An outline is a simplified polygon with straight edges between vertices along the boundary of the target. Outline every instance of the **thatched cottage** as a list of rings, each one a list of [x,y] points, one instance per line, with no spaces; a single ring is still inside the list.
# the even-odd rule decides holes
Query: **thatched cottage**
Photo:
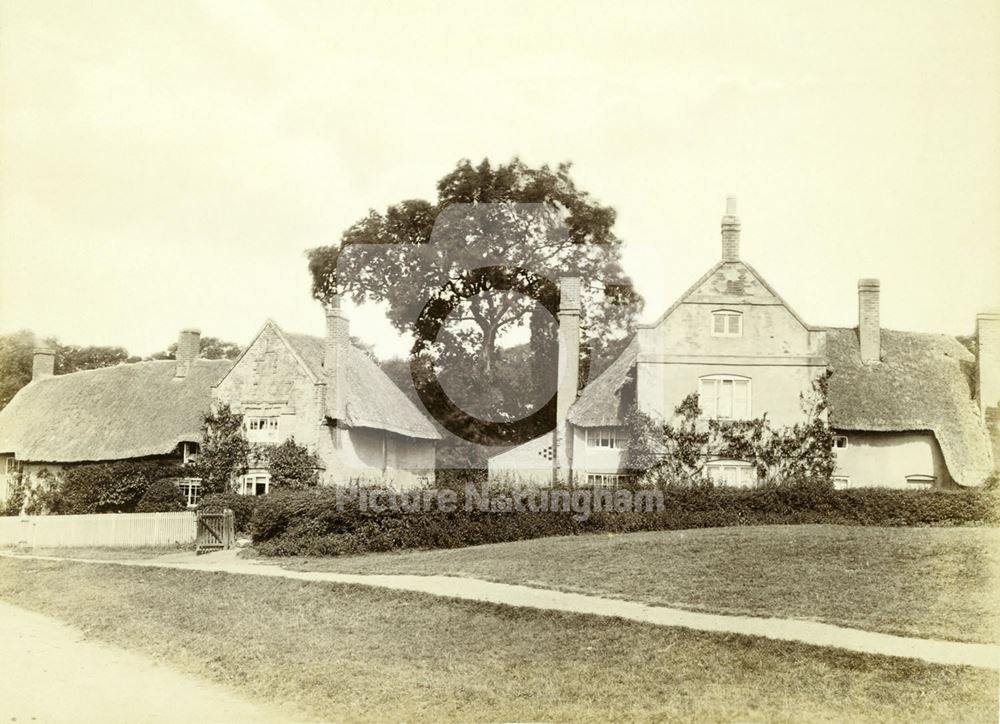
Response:
[[[185,462],[198,452],[204,415],[210,410],[212,388],[232,365],[231,361],[198,359],[200,336],[194,329],[181,332],[175,360],[149,361],[54,376],[55,352],[44,348],[34,351],[32,380],[0,412],[0,501],[6,499],[13,474],[22,472],[30,474],[43,470],[56,471],[79,463],[124,460],[156,460]],[[191,503],[197,498],[197,488],[187,485],[184,491]]]
[[[789,425],[803,418],[800,396],[810,390],[813,380],[829,371],[829,419],[837,434],[835,483],[841,487],[879,486],[904,488],[978,486],[993,471],[1000,441],[1000,313],[979,314],[973,352],[952,336],[886,330],[879,325],[880,281],[866,278],[859,281],[859,326],[845,329],[813,326],[806,323],[740,254],[740,224],[732,199],[722,222],[722,258],[654,322],[640,327],[622,355],[577,395],[576,365],[564,362],[576,356],[577,317],[579,306],[578,280],[563,280],[560,319],[560,372],[558,422],[554,432],[491,458],[490,474],[540,480],[571,480],[576,484],[616,484],[623,479],[624,415],[631,405],[659,419],[669,419],[680,401],[697,391],[703,415],[719,419],[750,419],[766,414],[774,425]],[[755,475],[747,460],[707,460],[706,473],[721,484],[755,485]]]
[[[347,318],[336,305],[327,311],[327,338],[286,333],[269,320],[235,361],[199,359],[200,335],[195,329],[181,332],[175,360],[142,362],[54,376],[54,353],[50,350],[36,350],[32,379],[0,413],[0,501],[5,500],[14,474],[59,470],[79,463],[124,460],[157,460],[187,462],[199,453],[204,416],[219,402],[244,414],[245,433],[252,442],[279,443],[290,437],[317,453],[323,483],[363,479],[404,486],[433,482],[436,442],[440,437],[434,426],[365,353],[350,343]],[[270,480],[266,467],[251,470],[236,483],[240,493],[255,495],[269,492]],[[185,480],[184,488],[190,504],[198,499],[197,481]]]
[[[358,480],[380,481],[403,487],[433,483],[435,474],[435,450],[440,434],[421,410],[385,375],[372,358],[351,343],[348,320],[336,302],[326,309],[327,333],[325,338],[284,332],[275,322],[268,320],[233,365],[212,390],[214,399],[243,414],[250,442],[275,443],[291,438],[315,451],[323,467],[322,476],[326,482]],[[253,494],[267,492],[270,483],[266,468],[251,470],[240,483],[242,492]]]

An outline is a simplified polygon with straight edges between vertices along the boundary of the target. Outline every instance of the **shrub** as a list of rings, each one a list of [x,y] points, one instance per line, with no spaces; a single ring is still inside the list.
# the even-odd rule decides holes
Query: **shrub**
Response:
[[[135,510],[140,513],[157,512],[174,512],[186,510],[186,500],[175,481],[170,479],[161,479],[151,484],[138,502]]]
[[[259,501],[263,499],[253,496],[240,495],[236,493],[220,493],[208,495],[201,499],[197,507],[198,511],[219,512],[227,508],[233,511],[235,531],[247,533],[250,529],[250,521]]]
[[[0,515],[9,516],[19,515],[25,502],[27,489],[27,483],[26,476],[22,473],[16,473],[11,476],[12,478],[8,488],[8,496],[0,508]]]
[[[202,490],[206,493],[221,493],[230,492],[234,479],[246,473],[255,448],[248,441],[243,432],[243,415],[232,412],[228,405],[223,405],[206,415],[203,421],[203,439],[197,463],[197,476],[202,479]]]
[[[878,489],[834,490],[825,484],[807,483],[778,485],[751,489],[669,486],[661,490],[663,509],[632,512],[595,511],[587,517],[567,512],[483,512],[459,491],[456,509],[448,513],[433,507],[425,512],[361,509],[355,496],[341,496],[347,503],[338,510],[337,489],[327,488],[273,494],[259,499],[250,526],[255,546],[263,555],[334,555],[416,548],[448,548],[520,540],[547,536],[748,525],[820,523],[893,526],[912,525],[995,525],[1000,523],[1000,495],[975,491],[921,491]]]
[[[278,445],[270,448],[268,452],[268,465],[273,489],[302,489],[317,486],[319,463],[318,458],[305,447],[297,443],[291,438]]]
[[[58,486],[58,494],[48,513],[76,514],[119,512],[134,512],[139,501],[153,482],[168,477],[178,477],[184,472],[177,463],[157,461],[119,461],[108,463],[90,463],[76,466],[66,469]]]

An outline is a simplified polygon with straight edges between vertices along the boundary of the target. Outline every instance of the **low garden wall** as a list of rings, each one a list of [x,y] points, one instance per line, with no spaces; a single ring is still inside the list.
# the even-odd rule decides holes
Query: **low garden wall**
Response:
[[[130,547],[163,546],[194,543],[196,533],[196,515],[193,511],[158,513],[27,516],[0,516],[0,545],[6,546],[23,545],[42,548],[57,547]]]

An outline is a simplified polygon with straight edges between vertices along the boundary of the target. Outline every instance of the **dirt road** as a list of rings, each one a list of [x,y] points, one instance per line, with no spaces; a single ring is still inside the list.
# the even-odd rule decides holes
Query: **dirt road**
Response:
[[[272,722],[305,721],[296,713],[258,705],[224,688],[173,670],[151,659],[110,646],[85,640],[79,631],[48,617],[0,602],[0,722],[72,723],[186,724],[190,722],[257,724]]]

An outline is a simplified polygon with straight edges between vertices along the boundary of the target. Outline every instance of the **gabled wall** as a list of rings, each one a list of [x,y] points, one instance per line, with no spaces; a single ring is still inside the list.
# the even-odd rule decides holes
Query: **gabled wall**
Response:
[[[322,415],[315,384],[272,325],[268,324],[213,392],[217,401],[231,406],[233,410],[248,416],[259,414],[263,416],[279,415],[278,443],[292,436],[297,443],[316,449],[319,427]]]
[[[674,410],[688,394],[699,392],[699,378],[710,375],[733,375],[751,379],[751,417],[757,417],[765,413],[775,425],[791,424],[802,419],[800,395],[810,391],[813,380],[826,370],[826,332],[807,329],[789,308],[743,262],[727,262],[719,265],[657,323],[639,330],[640,349],[637,366],[637,396],[640,409],[662,419],[671,419]],[[713,336],[713,312],[725,310],[740,313],[742,320],[742,336]]]

